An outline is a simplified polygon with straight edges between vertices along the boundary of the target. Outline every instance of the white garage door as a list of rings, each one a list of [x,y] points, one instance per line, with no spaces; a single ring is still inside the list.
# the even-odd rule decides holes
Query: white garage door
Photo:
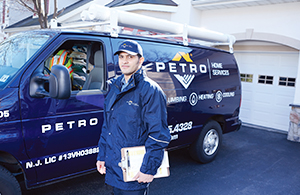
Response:
[[[248,123],[286,131],[288,131],[290,107],[289,104],[293,103],[295,90],[295,81],[297,74],[298,61],[299,57],[298,53],[294,52],[236,52],[235,56],[238,62],[240,70],[242,82],[242,102],[240,115],[241,121]]]

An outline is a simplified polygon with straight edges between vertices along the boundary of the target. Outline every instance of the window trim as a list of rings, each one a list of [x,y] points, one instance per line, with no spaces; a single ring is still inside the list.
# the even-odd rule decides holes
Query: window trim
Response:
[[[296,83],[296,78],[294,77],[287,77],[279,76],[278,85],[279,86],[291,87],[295,87]],[[285,79],[286,80],[281,80],[281,78]],[[291,79],[294,81],[289,80]],[[280,84],[283,83],[285,84]],[[291,84],[293,85],[288,85]]]
[[[258,84],[273,85],[274,81],[274,76],[268,75],[258,75]],[[265,78],[262,78],[263,77]]]
[[[252,83],[253,83],[253,77],[254,75],[253,74],[241,73],[240,74],[241,82]],[[245,76],[242,76],[243,75]]]

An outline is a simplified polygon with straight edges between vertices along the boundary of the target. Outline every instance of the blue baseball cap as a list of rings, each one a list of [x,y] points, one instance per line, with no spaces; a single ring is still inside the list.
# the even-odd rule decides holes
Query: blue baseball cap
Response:
[[[143,52],[142,48],[138,42],[131,40],[127,40],[123,42],[122,42],[119,47],[118,51],[113,54],[116,55],[120,53],[121,52],[125,52],[131,55],[138,55],[143,56]]]

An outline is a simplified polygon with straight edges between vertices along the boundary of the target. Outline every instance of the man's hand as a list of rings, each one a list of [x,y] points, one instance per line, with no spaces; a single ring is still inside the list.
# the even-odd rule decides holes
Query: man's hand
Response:
[[[97,169],[100,174],[106,174],[106,172],[105,161],[97,161],[96,165]]]
[[[154,177],[153,175],[145,174],[141,172],[136,173],[138,174],[132,179],[138,181],[140,183],[149,183],[153,181]]]

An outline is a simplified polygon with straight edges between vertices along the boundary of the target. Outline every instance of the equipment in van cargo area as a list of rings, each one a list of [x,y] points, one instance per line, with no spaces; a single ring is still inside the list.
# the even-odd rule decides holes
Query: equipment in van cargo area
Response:
[[[162,36],[173,36],[184,35],[184,43],[144,36],[137,36],[121,34],[117,31],[107,32],[54,29],[50,30],[39,30],[20,33],[12,36],[0,44],[0,193],[21,194],[19,183],[23,181],[27,188],[32,188],[58,181],[92,171],[96,171],[95,162],[99,149],[97,144],[100,136],[103,119],[103,108],[104,100],[109,90],[109,80],[122,74],[118,66],[118,57],[113,55],[121,42],[128,39],[135,40],[142,46],[145,59],[143,66],[148,76],[160,85],[167,97],[168,125],[172,138],[167,150],[187,147],[193,159],[202,163],[207,163],[214,160],[221,146],[222,134],[238,130],[241,124],[239,117],[241,94],[241,85],[238,67],[233,53],[206,46],[185,42],[189,38],[194,38],[208,40],[218,44],[227,43],[232,45],[234,39],[230,36],[218,33],[207,31],[197,34],[199,29],[192,27],[182,28],[173,23],[141,16],[141,24],[135,18],[131,24],[132,14],[119,11],[112,11],[106,7],[96,13],[91,8],[90,13],[94,13],[95,18],[102,18],[102,23],[113,22],[118,25],[125,25],[145,28],[150,24],[150,30],[157,30],[168,34]],[[59,51],[70,51],[64,54],[69,63],[51,66],[52,59],[58,57]],[[73,78],[74,72],[81,78],[81,88],[73,86],[77,84]],[[114,19],[109,19],[115,12],[119,15]],[[77,48],[85,48],[79,52]],[[149,23],[142,21],[150,19]],[[95,22],[86,22],[90,25]]]

